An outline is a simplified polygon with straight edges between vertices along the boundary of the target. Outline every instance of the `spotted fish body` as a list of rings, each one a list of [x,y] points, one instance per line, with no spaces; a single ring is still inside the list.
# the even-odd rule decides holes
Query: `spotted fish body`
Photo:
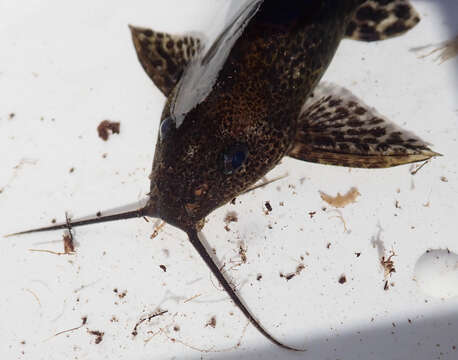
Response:
[[[406,0],[292,0],[281,2],[277,0],[251,0],[243,7],[211,45],[191,35],[171,35],[131,26],[132,37],[139,60],[147,74],[167,98],[161,120],[152,171],[149,201],[145,207],[135,211],[32,230],[21,233],[49,230],[142,216],[158,217],[186,232],[191,242],[236,305],[258,330],[275,344],[291,350],[297,350],[278,341],[261,326],[231,287],[198,238],[197,231],[201,229],[204,217],[248,189],[287,155],[306,161],[334,165],[372,168],[393,166],[427,159],[435,155],[420,138],[401,129],[344,89],[319,82],[332,59],[341,40],[346,36],[358,40],[373,41],[399,35],[418,23],[419,17]]]

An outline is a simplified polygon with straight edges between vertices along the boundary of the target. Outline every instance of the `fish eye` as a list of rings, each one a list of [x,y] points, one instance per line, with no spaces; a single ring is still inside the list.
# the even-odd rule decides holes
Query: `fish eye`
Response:
[[[223,161],[224,173],[228,175],[233,173],[239,169],[244,163],[248,155],[248,151],[246,145],[238,144],[233,146],[223,153]]]
[[[170,117],[170,116],[166,118],[161,122],[159,131],[160,139],[163,140],[170,132],[175,126],[175,123],[172,117]]]

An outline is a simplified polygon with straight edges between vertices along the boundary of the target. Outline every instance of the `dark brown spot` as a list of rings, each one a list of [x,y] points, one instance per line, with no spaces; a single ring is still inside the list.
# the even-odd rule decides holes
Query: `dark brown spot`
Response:
[[[407,26],[406,25],[402,20],[399,20],[394,23],[386,28],[383,32],[386,36],[390,36],[394,35],[399,34],[406,31],[407,30]]]
[[[356,14],[356,19],[360,21],[367,21],[369,20],[378,23],[385,19],[389,16],[389,13],[384,9],[376,9],[369,5],[365,5],[367,6],[361,6],[358,10]]]
[[[357,115],[363,115],[368,111],[365,108],[361,107],[357,107],[354,111]]]
[[[400,18],[405,20],[409,19],[411,15],[410,6],[406,4],[402,4],[402,3],[397,5],[394,11],[395,15]]]
[[[112,122],[108,120],[104,120],[98,125],[97,129],[99,137],[105,141],[107,141],[110,135],[110,131],[113,134],[119,134],[120,132],[120,123],[118,122]]]

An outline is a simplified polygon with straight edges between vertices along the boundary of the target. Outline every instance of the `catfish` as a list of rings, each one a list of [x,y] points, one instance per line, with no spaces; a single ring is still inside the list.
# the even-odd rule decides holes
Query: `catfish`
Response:
[[[129,26],[139,61],[146,73],[167,99],[161,118],[150,179],[151,183],[146,206],[136,210],[20,232],[13,235],[68,228],[122,219],[148,217],[159,218],[187,233],[189,240],[238,308],[266,338],[285,349],[300,350],[279,341],[260,325],[225,278],[198,236],[206,216],[244,192],[273,168],[286,156],[309,162],[331,165],[365,168],[383,168],[426,160],[439,154],[431,150],[423,140],[394,124],[345,89],[336,85],[319,83],[343,38],[365,41],[376,41],[395,37],[414,27],[421,19],[407,0],[290,0],[281,2],[277,0],[253,0],[242,6],[212,44],[206,44],[204,39],[189,34],[173,35],[141,27]]]

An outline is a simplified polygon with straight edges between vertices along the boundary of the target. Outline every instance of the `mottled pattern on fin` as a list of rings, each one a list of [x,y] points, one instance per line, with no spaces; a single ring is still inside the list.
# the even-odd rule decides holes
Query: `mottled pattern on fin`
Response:
[[[294,146],[290,152],[289,156],[306,161],[324,164],[363,168],[384,168],[428,159],[438,154],[429,149],[426,143],[413,134],[402,129],[380,114],[374,109],[369,107],[347,90],[334,84],[320,83],[307,101],[299,118],[298,129]]]
[[[165,33],[157,32],[150,29],[130,26],[133,41],[140,63],[148,75],[165,96],[168,96],[179,80],[183,71],[189,62],[201,48],[201,43],[199,39],[188,35],[182,36],[176,36]]]
[[[346,33],[347,37],[355,40],[370,41],[382,40],[400,35],[414,27],[420,20],[419,15],[408,0],[368,0],[361,5],[357,10],[353,18],[348,25]]]

